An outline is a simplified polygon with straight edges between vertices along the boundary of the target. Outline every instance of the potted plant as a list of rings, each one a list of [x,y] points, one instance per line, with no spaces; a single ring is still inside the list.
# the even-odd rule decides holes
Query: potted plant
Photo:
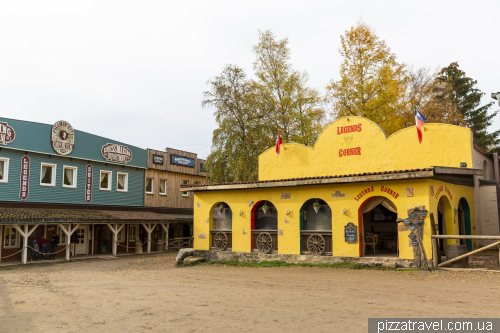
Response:
[[[317,201],[313,203],[313,207],[316,213],[316,215],[319,211],[320,209],[320,205]]]
[[[262,207],[262,209],[265,215],[266,213],[267,215],[268,208],[269,208],[267,204],[267,201]]]
[[[221,203],[219,206],[219,212],[221,215],[224,211],[224,205]]]

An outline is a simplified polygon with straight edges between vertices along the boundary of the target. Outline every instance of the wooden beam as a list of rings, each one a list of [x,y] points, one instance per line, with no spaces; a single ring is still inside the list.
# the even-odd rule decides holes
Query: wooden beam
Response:
[[[436,267],[439,265],[438,258],[441,255],[437,254],[439,253],[438,243],[437,245],[437,239],[433,239],[430,241],[432,241],[433,259],[433,266]]]
[[[1,261],[1,256],[3,245],[4,239],[3,241],[3,236],[4,226],[2,225],[0,225],[0,263]]]
[[[475,176],[484,176],[484,170],[480,169],[458,168],[454,167],[434,166],[434,174],[449,174]]]
[[[496,190],[497,204],[497,211],[498,217],[499,227],[500,229],[500,175],[499,164],[498,153],[494,153],[493,155],[494,169],[494,174]]]
[[[432,235],[431,238],[436,239],[458,239],[483,240],[500,240],[500,236],[491,236],[471,235]]]
[[[440,267],[448,265],[452,263],[460,260],[470,256],[484,251],[488,249],[493,247],[497,247],[500,245],[500,241],[498,242],[496,242],[489,245],[473,251],[469,252],[465,254],[446,261],[438,265],[438,267]]]
[[[433,252],[433,256],[436,255],[435,262],[435,268],[441,261],[441,257],[440,248],[439,244],[441,243],[436,240],[438,239],[432,238],[432,236],[437,234],[436,226],[434,217],[433,212],[430,212],[429,217],[430,215],[431,226],[432,229],[431,232],[432,243],[434,247],[434,243],[435,241],[436,249],[433,248],[433,251],[436,250],[436,252]]]

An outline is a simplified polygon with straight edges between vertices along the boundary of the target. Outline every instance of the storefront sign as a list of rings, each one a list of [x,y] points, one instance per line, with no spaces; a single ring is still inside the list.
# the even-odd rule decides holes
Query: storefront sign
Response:
[[[180,156],[175,155],[171,155],[171,164],[173,164],[190,167],[194,167],[195,163],[194,159]]]
[[[449,195],[450,199],[451,200],[452,200],[452,196],[450,190],[445,186],[440,186],[437,190],[436,195],[435,193],[435,198],[438,199],[439,195],[443,190],[444,187],[444,191]]]
[[[15,137],[15,133],[14,129],[5,122],[0,122],[0,144],[2,145],[6,145],[11,142],[14,141]]]
[[[109,143],[102,147],[101,152],[102,156],[109,162],[127,163],[132,160],[132,151],[125,146],[117,144]]]
[[[75,135],[73,127],[69,123],[65,121],[57,121],[53,126],[51,132],[51,143],[53,148],[58,154],[63,155],[68,155],[73,151],[75,143]]]
[[[357,148],[340,149],[339,152],[339,157],[349,156],[354,155],[361,155],[361,147],[355,147]]]
[[[374,186],[372,186],[370,187],[365,189],[360,192],[355,199],[357,201],[359,201],[365,194],[369,193],[374,192]]]
[[[351,222],[350,222],[344,227],[345,229],[345,242],[350,243],[357,243],[357,226],[355,225]]]
[[[23,201],[28,199],[29,191],[29,184],[30,162],[30,158],[26,155],[22,157],[21,164],[21,169],[20,190],[20,197]]]
[[[362,128],[361,129],[362,124],[360,123],[356,125],[346,126],[337,127],[337,135],[349,133],[356,132],[361,132]]]
[[[386,193],[392,196],[396,199],[399,197],[399,193],[398,193],[387,187],[383,186],[381,187],[381,191]]]
[[[162,165],[164,164],[164,160],[163,156],[157,155],[153,155],[153,164],[157,164]]]
[[[85,194],[85,200],[87,203],[91,203],[92,199],[92,183],[93,173],[93,169],[92,165],[88,164],[86,167],[86,175]]]

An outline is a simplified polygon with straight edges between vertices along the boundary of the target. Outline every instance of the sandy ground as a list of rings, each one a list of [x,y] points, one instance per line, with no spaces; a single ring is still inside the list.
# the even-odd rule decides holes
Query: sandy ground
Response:
[[[169,332],[367,332],[367,317],[498,317],[500,313],[496,304],[500,296],[500,274],[479,272],[417,272],[306,268],[244,268],[215,265],[188,267],[176,267],[174,263],[175,253],[144,256],[137,256],[114,259],[89,260],[25,267],[12,270],[0,270],[0,332],[140,332],[144,331]]]

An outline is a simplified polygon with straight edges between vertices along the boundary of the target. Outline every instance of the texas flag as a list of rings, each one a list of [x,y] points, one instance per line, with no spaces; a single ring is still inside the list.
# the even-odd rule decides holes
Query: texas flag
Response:
[[[424,115],[420,113],[416,107],[415,108],[415,119],[417,130],[419,142],[420,144],[422,141],[422,128],[423,124],[427,121],[427,119]]]
[[[280,152],[280,145],[282,144],[282,140],[280,135],[279,130],[277,130],[278,134],[278,136],[276,142],[276,152],[279,156]]]

